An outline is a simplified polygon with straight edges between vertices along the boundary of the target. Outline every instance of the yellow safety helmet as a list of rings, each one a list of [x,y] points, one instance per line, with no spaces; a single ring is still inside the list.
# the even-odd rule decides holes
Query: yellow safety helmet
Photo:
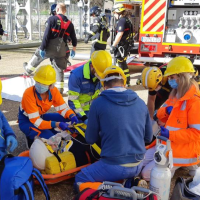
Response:
[[[164,76],[169,76],[174,74],[178,74],[186,72],[195,72],[192,62],[187,58],[182,56],[178,57],[173,58],[169,63],[168,62],[167,68],[164,74]]]
[[[33,77],[35,81],[45,85],[50,85],[56,82],[56,72],[52,66],[50,65],[46,65],[42,66],[35,72],[34,77]]]
[[[123,4],[117,4],[115,5],[114,5],[113,9],[112,7],[112,12],[120,13],[126,10]]]
[[[117,66],[112,65],[112,66],[109,67],[105,69],[105,70],[102,75],[101,83],[104,87],[104,81],[106,81],[110,80],[117,78],[125,80],[124,81],[124,87],[126,84],[126,80],[127,80],[126,76],[121,68]],[[112,76],[108,77],[107,76],[110,74],[115,74],[117,73],[120,75],[118,76],[113,75],[113,78]],[[107,78],[107,80],[106,80],[106,76]]]
[[[103,50],[99,50],[101,51],[96,51],[92,53],[91,57],[91,61],[94,68],[98,76],[101,78],[103,73],[106,68],[111,66],[112,64],[112,58],[110,54],[107,51]]]
[[[2,103],[2,98],[1,94],[2,90],[2,83],[0,78],[0,106]]]
[[[162,81],[163,77],[161,70],[157,67],[147,67],[145,68],[144,68],[141,75],[142,83],[143,87],[145,87],[145,88],[150,90],[151,91],[155,90],[160,82]]]

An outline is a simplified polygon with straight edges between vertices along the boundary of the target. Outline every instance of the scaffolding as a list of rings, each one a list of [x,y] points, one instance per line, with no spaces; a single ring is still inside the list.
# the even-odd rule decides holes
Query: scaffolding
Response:
[[[1,0],[0,5],[0,19],[4,29],[7,33],[5,37],[5,35],[0,39],[0,43],[5,44],[11,43],[16,44],[26,43],[37,42],[41,41],[45,30],[45,23],[50,15],[50,6],[58,1],[53,1],[51,0],[47,2],[41,3],[45,1],[39,0]],[[83,39],[86,32],[89,31],[90,19],[89,12],[90,4],[90,0],[86,2],[82,0],[77,3],[72,4],[70,0],[59,0],[59,2],[64,2],[67,6],[67,15],[69,20],[71,20],[74,25],[76,33],[78,39]]]

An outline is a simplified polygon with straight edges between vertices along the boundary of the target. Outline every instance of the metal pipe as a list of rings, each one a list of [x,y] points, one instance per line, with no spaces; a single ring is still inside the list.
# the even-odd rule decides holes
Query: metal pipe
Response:
[[[38,26],[39,36],[39,40],[41,40],[41,23],[40,10],[40,0],[38,0],[37,13],[38,11]]]

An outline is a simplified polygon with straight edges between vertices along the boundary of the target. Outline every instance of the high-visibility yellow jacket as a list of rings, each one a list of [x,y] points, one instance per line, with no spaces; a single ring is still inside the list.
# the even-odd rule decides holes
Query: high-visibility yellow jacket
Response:
[[[45,101],[41,98],[40,94],[36,91],[34,86],[33,86],[26,89],[23,95],[22,102],[21,100],[19,115],[22,114],[28,117],[31,123],[39,129],[49,129],[53,128],[51,125],[51,121],[47,121],[43,120],[40,116],[46,113],[51,107],[53,105],[58,113],[59,113],[65,118],[69,118],[70,115],[74,113],[65,102],[62,96],[56,87],[53,88],[48,91],[48,96],[46,100]]]
[[[181,99],[173,98],[169,98],[162,107],[158,110],[157,115],[158,119],[165,123],[165,128],[169,129],[169,138],[171,141],[171,145],[173,153],[173,158],[174,166],[189,166],[198,164],[200,161],[200,112],[199,114],[200,106],[200,92],[196,89],[194,84]],[[166,107],[173,106],[173,110],[169,116],[166,112]]]

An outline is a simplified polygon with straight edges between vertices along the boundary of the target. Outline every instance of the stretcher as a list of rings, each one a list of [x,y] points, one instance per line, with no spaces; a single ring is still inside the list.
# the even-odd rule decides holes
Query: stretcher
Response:
[[[43,177],[46,184],[53,184],[58,183],[60,182],[74,177],[76,174],[78,172],[83,168],[88,166],[92,163],[90,163],[70,170],[69,170],[56,174],[52,175],[48,174],[42,174]],[[29,157],[29,152],[28,150],[23,152],[18,155],[20,157]],[[37,181],[35,180],[34,181],[37,185]]]
[[[92,163],[90,157],[90,156],[87,152],[86,155],[88,157],[88,161],[89,163],[85,165],[80,166],[73,169],[69,170],[56,174],[52,175],[53,174],[42,174],[43,177],[46,184],[53,184],[58,183],[65,180],[75,177],[76,174],[83,168],[88,166]],[[72,138],[76,138],[78,133],[80,135],[84,138],[85,138],[85,134],[83,130],[82,129],[86,130],[86,125],[84,124],[76,124],[78,125],[73,125],[72,129],[76,130],[76,133],[72,134]],[[92,144],[94,145],[91,145],[95,151],[96,151],[99,156],[101,152],[101,150],[97,144]],[[29,157],[29,152],[28,150],[23,152],[18,155],[20,157]]]

